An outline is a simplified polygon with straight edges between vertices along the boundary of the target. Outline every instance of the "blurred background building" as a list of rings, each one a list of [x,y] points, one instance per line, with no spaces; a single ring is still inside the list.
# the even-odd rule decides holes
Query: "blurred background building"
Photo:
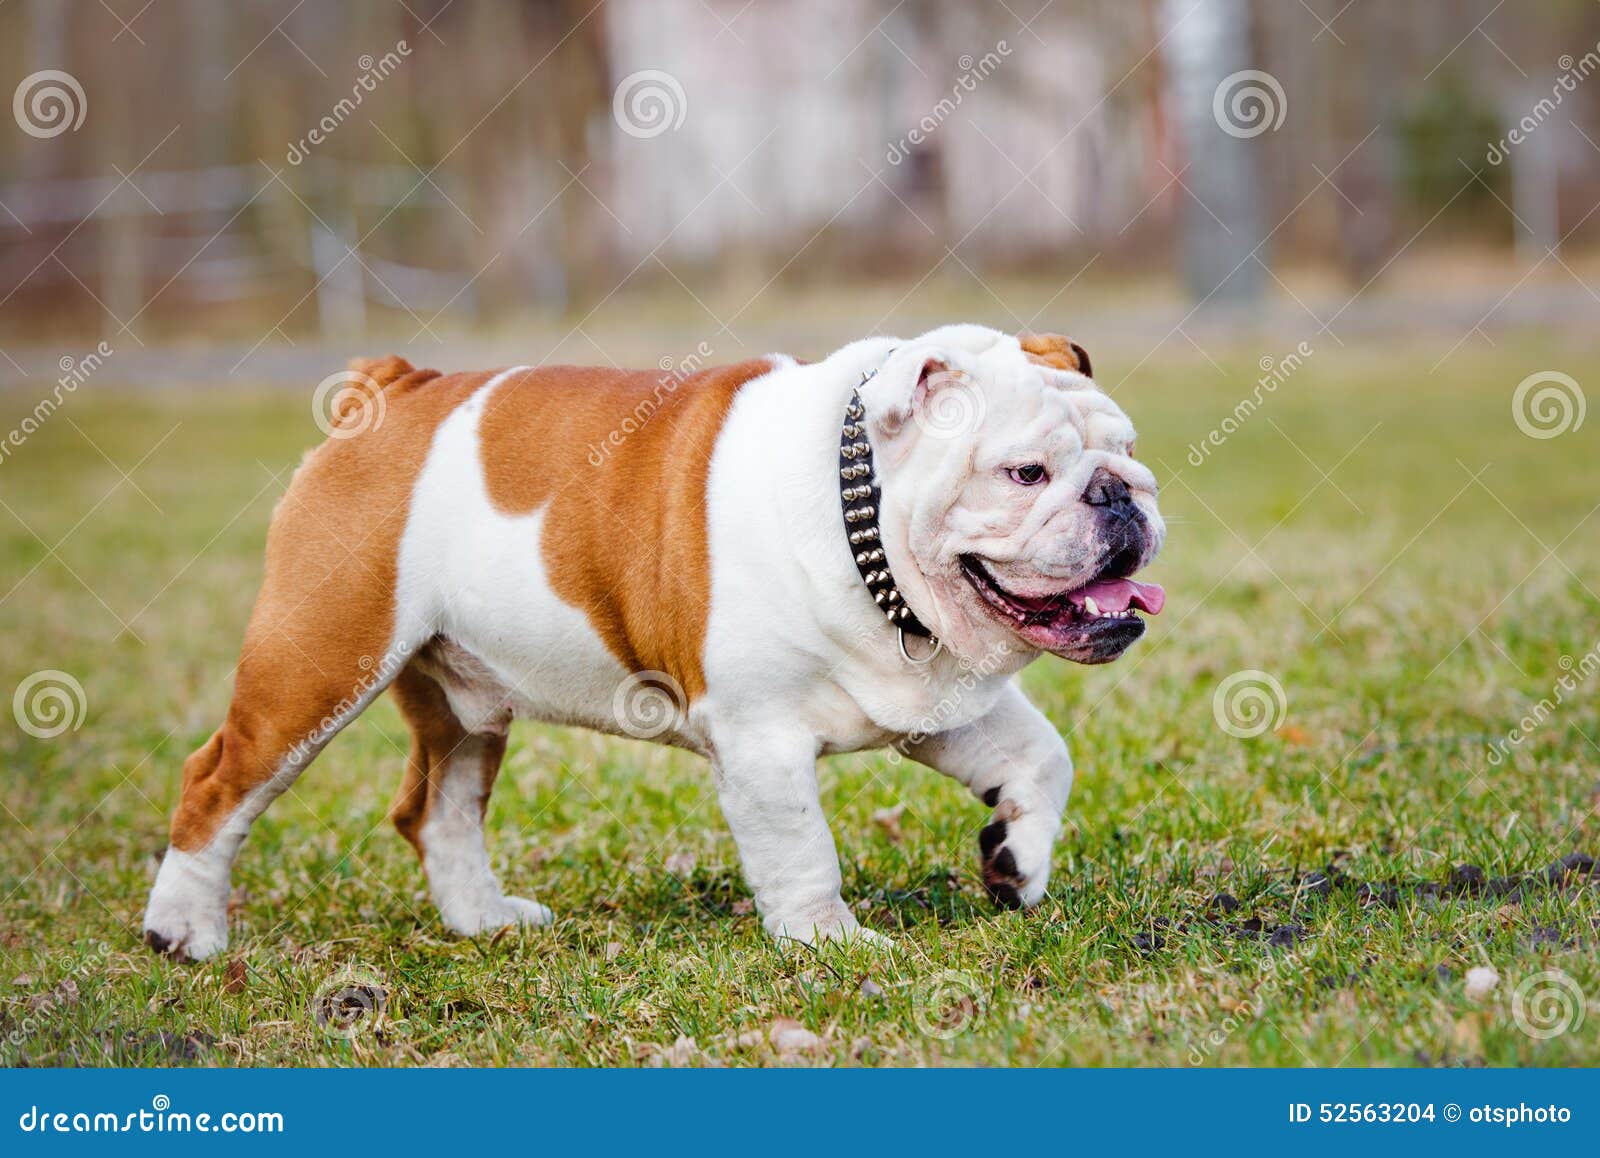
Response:
[[[826,300],[844,287],[883,292],[885,306],[958,290],[983,313],[1007,278],[1047,287],[1032,304],[1168,300],[1181,317],[1195,305],[1318,309],[1413,269],[1447,289],[1478,289],[1464,316],[1557,270],[1541,312],[1593,311],[1600,302],[1584,259],[1600,230],[1600,6],[1589,0],[1411,0],[993,0],[367,0],[339,5],[290,0],[15,0],[0,7],[0,52],[14,119],[0,137],[0,374],[19,373],[33,341],[100,336],[116,347],[201,339],[239,346],[223,368],[248,374],[251,357],[304,342],[422,341],[628,307],[729,335],[798,294]]]

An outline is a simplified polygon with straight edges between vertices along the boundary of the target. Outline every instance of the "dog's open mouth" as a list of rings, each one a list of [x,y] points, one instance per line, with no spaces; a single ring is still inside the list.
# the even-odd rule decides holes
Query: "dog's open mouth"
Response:
[[[960,561],[964,575],[994,614],[1034,646],[1084,663],[1104,662],[1117,656],[1144,632],[1144,624],[1138,613],[1158,614],[1164,605],[1165,592],[1159,585],[1141,582],[1125,577],[1101,577],[1081,587],[1041,596],[1026,596],[1012,592],[1003,587],[976,556],[964,555]]]

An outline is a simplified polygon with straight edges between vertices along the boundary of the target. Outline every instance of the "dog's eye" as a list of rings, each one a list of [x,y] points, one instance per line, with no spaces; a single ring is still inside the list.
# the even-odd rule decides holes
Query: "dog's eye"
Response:
[[[1010,468],[1008,472],[1010,478],[1019,484],[1025,486],[1031,486],[1039,484],[1047,479],[1047,473],[1044,467],[1038,464],[1030,464],[1019,467]]]

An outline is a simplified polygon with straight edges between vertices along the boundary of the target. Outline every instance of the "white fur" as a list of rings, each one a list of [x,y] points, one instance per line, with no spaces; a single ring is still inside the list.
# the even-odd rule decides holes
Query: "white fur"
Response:
[[[443,792],[432,803],[419,834],[430,891],[446,927],[465,936],[513,924],[544,925],[554,920],[550,909],[531,900],[505,896],[485,851],[481,819],[485,795],[483,784],[483,751],[489,741],[482,735],[472,735],[451,753],[442,772]]]

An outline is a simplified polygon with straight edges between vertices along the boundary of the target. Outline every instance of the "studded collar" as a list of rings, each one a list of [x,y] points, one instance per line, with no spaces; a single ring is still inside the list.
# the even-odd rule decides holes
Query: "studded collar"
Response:
[[[910,662],[927,662],[913,659],[905,647],[906,634],[933,640],[936,654],[940,643],[906,604],[887,563],[879,521],[881,491],[874,473],[873,450],[866,433],[860,390],[877,372],[866,373],[852,394],[842,423],[839,464],[839,481],[842,515],[852,556],[866,589],[891,625],[898,629],[901,651]]]

